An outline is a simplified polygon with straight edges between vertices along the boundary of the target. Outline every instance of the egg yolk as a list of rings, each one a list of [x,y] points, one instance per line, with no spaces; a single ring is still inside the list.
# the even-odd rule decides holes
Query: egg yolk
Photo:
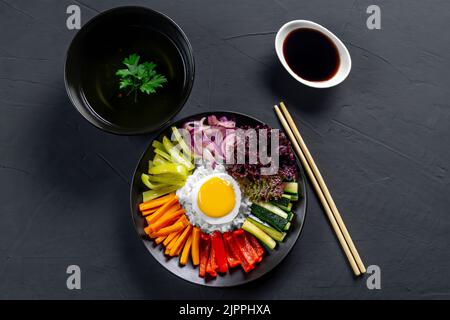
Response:
[[[201,211],[206,215],[213,218],[218,218],[222,217],[226,215],[232,211],[235,205],[235,193],[231,183],[222,179],[217,177],[213,177],[205,182],[200,188],[198,194],[198,205]]]

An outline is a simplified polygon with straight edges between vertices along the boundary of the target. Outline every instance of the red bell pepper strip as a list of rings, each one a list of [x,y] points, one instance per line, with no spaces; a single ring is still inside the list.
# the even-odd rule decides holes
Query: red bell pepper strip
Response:
[[[223,235],[223,239],[225,250],[227,257],[227,261],[230,268],[232,268],[236,267],[241,264],[241,262],[238,255],[235,254],[232,249],[230,241],[232,240],[232,236],[230,232],[225,232]]]
[[[202,232],[200,236],[200,251],[199,272],[199,276],[201,277],[205,277],[206,273],[206,269],[210,253],[210,249],[211,245],[210,236]]]
[[[262,259],[262,257],[260,257],[255,249],[251,243],[246,235],[246,232],[241,229],[243,232],[243,236],[245,243],[245,247],[248,252],[252,255],[255,262],[254,264],[259,263]]]
[[[238,246],[247,261],[250,265],[256,265],[254,264],[258,262],[258,256],[255,251],[251,245],[247,240],[245,236],[245,233],[243,229],[238,229],[233,232],[233,236],[236,240]]]
[[[211,239],[213,250],[214,248],[215,256],[215,260],[217,264],[218,268],[218,272],[222,273],[226,273],[228,270],[227,257],[222,237],[222,233],[218,231],[214,231],[211,235]]]
[[[216,272],[218,268],[216,261],[216,255],[214,247],[212,244],[212,240],[211,242],[211,246],[209,258],[206,267],[206,273],[207,273],[212,277],[217,277],[217,272]]]
[[[234,234],[234,232],[229,239],[230,248],[235,256],[239,257],[241,264],[242,269],[247,273],[252,270],[254,269],[254,265],[250,263],[249,262],[239,244]]]
[[[247,232],[245,232],[246,238],[250,243],[258,256],[258,262],[261,262],[263,258],[264,253],[264,249],[256,238],[251,234]]]

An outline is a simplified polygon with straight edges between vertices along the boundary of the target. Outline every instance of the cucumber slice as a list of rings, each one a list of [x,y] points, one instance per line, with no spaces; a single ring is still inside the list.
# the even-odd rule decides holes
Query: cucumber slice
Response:
[[[257,206],[261,207],[276,215],[280,216],[281,218],[286,219],[288,218],[288,214],[278,207],[270,203],[256,202],[252,203]]]
[[[298,194],[298,183],[296,182],[285,182],[284,185],[284,191],[285,193],[294,194]]]
[[[250,233],[256,237],[258,239],[268,248],[273,250],[276,246],[276,242],[267,234],[262,230],[252,223],[247,219],[246,218],[241,228]]]
[[[297,201],[298,199],[298,194],[290,194],[284,193],[282,196],[282,197],[290,200],[291,201]]]
[[[293,206],[291,202],[289,202],[287,206],[281,205],[282,204],[273,203],[277,206],[283,210],[289,213],[291,211],[292,207]]]
[[[286,233],[285,232],[281,232],[263,223],[256,220],[258,218],[250,218],[250,217],[246,219],[248,220],[253,224],[270,236],[273,239],[279,242],[283,241],[286,235]]]
[[[270,202],[276,205],[280,205],[286,207],[289,205],[290,201],[290,197],[287,197],[283,195],[280,199],[273,200]]]
[[[293,212],[289,212],[289,215],[288,220],[291,221],[292,221],[293,217],[294,217],[294,213]]]
[[[284,231],[287,224],[289,223],[287,219],[287,213],[278,208],[281,211],[286,215],[286,218],[282,218],[282,217],[258,205],[252,204],[251,211],[252,214],[263,221],[280,231]]]

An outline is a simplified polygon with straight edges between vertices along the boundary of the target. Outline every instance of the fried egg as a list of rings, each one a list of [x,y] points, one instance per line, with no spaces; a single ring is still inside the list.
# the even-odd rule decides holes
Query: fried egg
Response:
[[[226,171],[223,165],[216,165],[215,169],[207,165],[199,165],[187,179],[185,185],[176,192],[177,196],[189,219],[192,224],[198,226],[205,232],[209,233],[216,230],[223,232],[232,230],[241,226],[249,212],[251,204],[250,200],[242,195],[239,185]]]
[[[237,216],[241,200],[241,193],[238,184],[232,177],[225,173],[215,173],[207,176],[198,182],[197,186],[192,193],[192,198],[193,210],[195,210],[197,214],[200,214],[205,221],[211,224],[221,224],[230,222]]]

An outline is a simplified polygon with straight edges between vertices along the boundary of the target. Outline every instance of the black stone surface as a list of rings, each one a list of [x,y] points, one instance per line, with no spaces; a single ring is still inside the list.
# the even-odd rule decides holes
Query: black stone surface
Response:
[[[411,298],[450,298],[450,232],[449,209],[450,112],[449,95],[450,45],[448,28],[450,1],[385,1],[381,4],[382,30],[366,29],[366,9],[373,1],[364,0],[348,1],[319,0],[227,1],[114,1],[0,0],[0,298],[127,298],[242,298],[275,299],[338,298],[350,299]],[[355,279],[316,198],[311,190],[306,225],[298,242],[284,262],[267,276],[252,284],[232,289],[203,288],[180,280],[163,269],[147,252],[135,233],[129,213],[129,181],[136,162],[151,136],[124,137],[103,133],[87,123],[68,102],[63,83],[63,67],[66,48],[75,32],[66,29],[66,8],[70,3],[81,6],[83,23],[99,12],[115,6],[133,4],[145,5],[167,14],[180,24],[191,40],[196,58],[196,79],[192,95],[179,117],[202,111],[224,109],[242,111],[278,126],[272,105],[283,99],[293,112],[308,145],[324,175],[366,265],[380,265],[382,273],[382,290],[367,290],[365,278]],[[274,50],[274,35],[282,24],[293,19],[309,19],[327,26],[346,43],[353,59],[353,69],[348,79],[340,86],[329,90],[310,90],[295,83],[278,63]],[[66,288],[66,267],[72,264],[80,265],[82,272],[82,289],[70,291]]]

